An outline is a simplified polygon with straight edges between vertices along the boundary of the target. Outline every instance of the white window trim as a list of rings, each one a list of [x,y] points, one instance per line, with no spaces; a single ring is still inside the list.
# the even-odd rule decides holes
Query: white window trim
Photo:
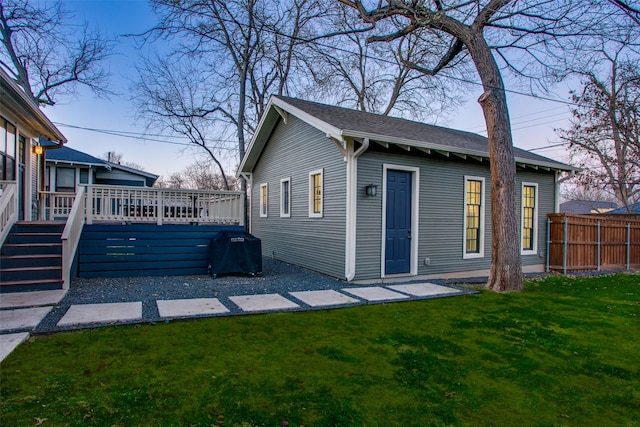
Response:
[[[521,208],[520,239],[521,255],[528,255],[537,254],[538,234],[538,183],[523,182],[521,186],[521,199],[520,197]],[[524,249],[523,244],[524,209],[524,187],[526,186],[535,188],[534,201],[533,226],[533,249]]]
[[[464,176],[463,195],[463,231],[462,235],[463,249],[463,259],[484,258],[485,228],[486,230],[485,221],[485,210],[486,206],[485,201],[486,186],[484,177],[474,176]],[[467,213],[466,204],[466,187],[468,181],[481,181],[481,198],[480,217],[479,221],[480,225],[480,232],[479,253],[467,253],[466,236]]]
[[[280,217],[287,218],[291,216],[291,178],[289,177],[280,180]],[[287,197],[289,211],[285,213],[284,210],[285,203],[283,190],[284,182],[289,182],[289,191]]]
[[[323,169],[320,169],[309,172],[309,201],[308,214],[310,218],[323,218],[324,202],[324,184]],[[314,204],[314,194],[313,181],[312,177],[317,174],[319,174],[321,179],[321,193],[320,208],[320,212],[313,212]]]
[[[269,199],[268,188],[268,184],[266,183],[261,183],[259,189],[260,187],[259,194],[259,216],[262,217],[268,217],[268,205]],[[263,206],[263,199],[262,195],[263,187],[265,192],[267,200],[266,199],[267,204]]]
[[[420,168],[418,167],[383,163],[383,184],[382,195],[383,199],[382,206],[382,236],[380,256],[381,262],[381,278],[389,277],[414,276],[418,275],[419,230],[420,210],[420,202],[419,198],[420,190]],[[407,274],[387,275],[385,271],[385,255],[386,233],[386,206],[387,202],[386,197],[387,192],[386,188],[387,184],[387,173],[388,169],[412,172],[412,208],[411,249],[410,272]]]

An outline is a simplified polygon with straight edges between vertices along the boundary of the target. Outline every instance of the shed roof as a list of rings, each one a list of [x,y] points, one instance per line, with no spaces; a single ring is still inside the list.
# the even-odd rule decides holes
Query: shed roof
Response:
[[[367,138],[376,142],[417,148],[427,152],[431,150],[462,155],[476,156],[489,159],[488,139],[478,134],[417,122],[399,118],[334,106],[288,97],[272,96],[250,144],[246,154],[240,165],[239,172],[250,172],[257,161],[269,137],[279,118],[285,114],[290,114],[306,122],[340,141],[346,137],[357,138]],[[515,147],[515,158],[517,163],[523,166],[541,167],[552,170],[571,171],[577,170],[568,165]]]

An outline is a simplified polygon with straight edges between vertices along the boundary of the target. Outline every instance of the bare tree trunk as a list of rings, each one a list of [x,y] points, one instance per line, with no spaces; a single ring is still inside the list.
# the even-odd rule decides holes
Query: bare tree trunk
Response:
[[[478,100],[482,108],[485,117],[488,135],[490,156],[491,184],[492,257],[491,271],[487,287],[496,291],[521,290],[523,286],[523,278],[521,265],[517,223],[516,198],[516,169],[509,116],[503,82],[500,71],[488,45],[481,35],[474,34],[466,45],[473,59],[485,91]]]

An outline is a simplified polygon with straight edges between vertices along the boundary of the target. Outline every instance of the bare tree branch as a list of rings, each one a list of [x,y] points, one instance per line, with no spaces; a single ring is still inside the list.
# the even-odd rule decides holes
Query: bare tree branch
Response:
[[[29,0],[3,0],[0,4],[0,36],[3,48],[0,52],[0,65],[12,75],[16,81],[37,104],[46,105],[54,105],[58,96],[73,95],[79,86],[86,86],[99,95],[112,94],[105,86],[108,75],[100,65],[111,55],[112,43],[96,32],[89,31],[86,24],[79,36],[68,23],[72,17],[62,6],[61,2],[46,3]]]

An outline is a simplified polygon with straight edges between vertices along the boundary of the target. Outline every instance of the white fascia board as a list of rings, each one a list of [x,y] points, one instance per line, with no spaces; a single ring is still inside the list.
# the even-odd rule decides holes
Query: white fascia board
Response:
[[[261,118],[244,156],[236,172],[236,176],[240,176],[242,173],[251,172],[251,170],[247,170],[247,166],[251,166],[252,170],[253,165],[248,164],[249,160],[256,150],[261,152],[273,128],[265,129],[265,123],[271,111],[275,111],[278,116],[282,118],[282,112],[285,112],[303,121],[326,134],[329,138],[333,138],[344,143],[341,130],[297,108],[274,96],[269,99],[265,112]],[[273,125],[275,127],[276,120]]]
[[[34,102],[31,98],[27,96],[23,89],[17,85],[17,84],[4,70],[0,68],[0,78],[6,85],[11,92],[12,97],[24,107],[39,123],[47,131],[52,134],[57,138],[61,145],[67,143],[67,139],[61,132],[42,111]]]
[[[46,163],[62,164],[66,164],[74,166],[79,165],[91,167],[103,167],[106,169],[111,170],[111,166],[101,163],[92,163],[75,161],[71,161],[55,159],[46,159]]]
[[[368,138],[372,140],[381,141],[396,145],[412,146],[412,147],[444,151],[453,153],[490,159],[488,153],[475,150],[454,147],[446,145],[395,137],[391,137],[383,135],[371,134],[366,132],[347,130],[342,130],[343,137]],[[527,159],[515,156],[516,162],[531,165],[550,168],[552,170],[564,171],[579,170],[573,166],[536,160]]]
[[[272,97],[270,101],[274,106],[278,107],[326,134],[331,137],[344,142],[341,130],[329,124],[306,112],[295,107],[276,97]]]

